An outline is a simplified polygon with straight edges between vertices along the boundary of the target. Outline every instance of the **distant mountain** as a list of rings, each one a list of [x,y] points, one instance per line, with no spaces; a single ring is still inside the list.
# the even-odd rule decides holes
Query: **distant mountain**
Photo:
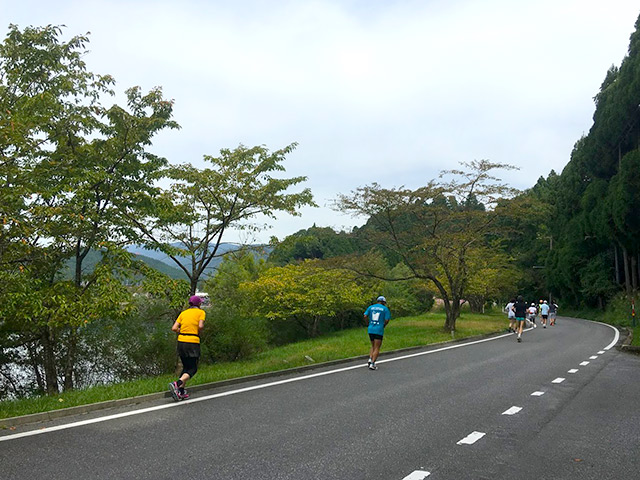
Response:
[[[144,262],[149,266],[170,277],[176,279],[188,279],[185,273],[179,268],[168,264],[148,256],[140,254],[135,254],[135,258]],[[91,250],[83,262],[83,270],[86,272],[92,272],[95,268],[96,264],[101,260],[102,256],[100,252],[95,250]],[[70,259],[67,263],[62,273],[64,278],[69,279],[73,278],[75,269],[75,259]]]
[[[139,246],[132,245],[126,248],[133,255],[135,259],[144,261],[147,265],[172,278],[188,280],[187,276],[182,269],[177,266],[175,262],[164,253]],[[87,256],[83,263],[83,268],[85,272],[92,272],[102,257],[100,251],[92,250]],[[222,256],[213,259],[205,270],[201,280],[205,280],[209,275],[214,275],[217,268],[223,260]],[[272,250],[271,246],[255,245],[250,247],[258,258],[266,258]],[[71,259],[67,263],[62,273],[64,278],[69,279],[73,278],[75,267],[75,260]],[[220,244],[219,254],[227,253],[238,249],[238,245],[229,243]]]
[[[177,266],[175,262],[164,253],[156,250],[151,250],[138,245],[132,245],[127,247],[127,251],[138,256],[150,258],[166,265],[180,272],[181,276],[177,277],[170,275],[174,278],[186,278],[184,272]],[[222,262],[224,254],[238,250],[241,247],[237,244],[231,243],[221,243],[218,249],[217,255],[219,255],[211,261],[205,270],[203,275],[203,279],[210,275],[214,275],[217,268]],[[251,245],[249,247],[257,258],[262,258],[266,259],[274,247],[267,245]],[[171,245],[178,248],[183,245],[176,243]],[[188,257],[179,257],[186,261]],[[161,271],[160,268],[152,267]]]

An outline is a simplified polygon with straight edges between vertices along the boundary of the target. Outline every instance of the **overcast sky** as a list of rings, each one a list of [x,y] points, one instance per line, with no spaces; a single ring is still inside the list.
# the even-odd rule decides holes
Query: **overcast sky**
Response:
[[[280,238],[315,224],[343,230],[362,222],[332,211],[328,206],[337,195],[375,181],[385,187],[404,186],[415,188],[464,161],[484,159],[517,166],[521,169],[501,176],[514,186],[525,190],[553,169],[559,173],[568,162],[574,143],[592,127],[593,101],[610,65],[620,66],[640,11],[639,0],[297,0],[65,1],[0,0],[0,25],[16,24],[20,26],[66,25],[65,37],[91,32],[87,62],[91,71],[114,75],[118,92],[137,84],[145,90],[161,85],[166,97],[175,100],[174,116],[182,130],[161,133],[155,140],[153,150],[174,163],[188,162],[202,167],[202,155],[217,155],[222,148],[263,145],[274,151],[296,141],[300,145],[285,163],[288,176],[305,175],[320,209],[305,209],[301,218],[283,215],[255,241],[267,241],[272,234]]]

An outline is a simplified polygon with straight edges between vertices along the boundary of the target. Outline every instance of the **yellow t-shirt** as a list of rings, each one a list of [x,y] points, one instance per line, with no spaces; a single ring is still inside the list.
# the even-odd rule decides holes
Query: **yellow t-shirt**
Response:
[[[178,341],[188,343],[200,343],[199,332],[198,326],[200,320],[204,321],[205,317],[205,311],[199,308],[189,308],[181,313],[176,321],[180,324],[180,333],[178,337]]]

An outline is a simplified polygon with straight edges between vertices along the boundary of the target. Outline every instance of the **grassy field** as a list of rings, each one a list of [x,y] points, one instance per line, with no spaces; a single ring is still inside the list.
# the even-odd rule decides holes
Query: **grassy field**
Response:
[[[360,329],[345,330],[321,337],[267,350],[248,360],[202,366],[190,384],[190,386],[280,370],[306,365],[368,354],[369,341],[364,327]],[[135,381],[91,388],[64,393],[57,396],[46,396],[24,400],[0,402],[0,418],[6,418],[105,401],[165,391],[169,382],[175,378],[174,374],[141,379]],[[443,332],[444,313],[430,313],[414,317],[406,317],[393,320],[386,329],[382,352],[452,340],[452,334]],[[465,313],[457,321],[456,339],[506,330],[507,322],[503,313],[478,315]],[[313,358],[312,362],[305,357]]]

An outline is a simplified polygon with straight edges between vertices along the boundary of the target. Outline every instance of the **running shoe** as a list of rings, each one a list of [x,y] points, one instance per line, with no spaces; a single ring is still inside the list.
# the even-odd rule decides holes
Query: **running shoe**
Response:
[[[522,341],[521,337],[518,337],[517,340],[517,342],[521,342]]]
[[[179,389],[177,382],[173,382],[169,383],[169,389],[171,394],[175,401],[180,401],[181,399]]]
[[[180,392],[178,393],[181,400],[186,400],[190,397],[187,391],[185,390],[182,392]]]
[[[377,365],[376,367],[375,363],[370,363],[372,364],[369,364],[368,368],[371,370],[377,370]]]

